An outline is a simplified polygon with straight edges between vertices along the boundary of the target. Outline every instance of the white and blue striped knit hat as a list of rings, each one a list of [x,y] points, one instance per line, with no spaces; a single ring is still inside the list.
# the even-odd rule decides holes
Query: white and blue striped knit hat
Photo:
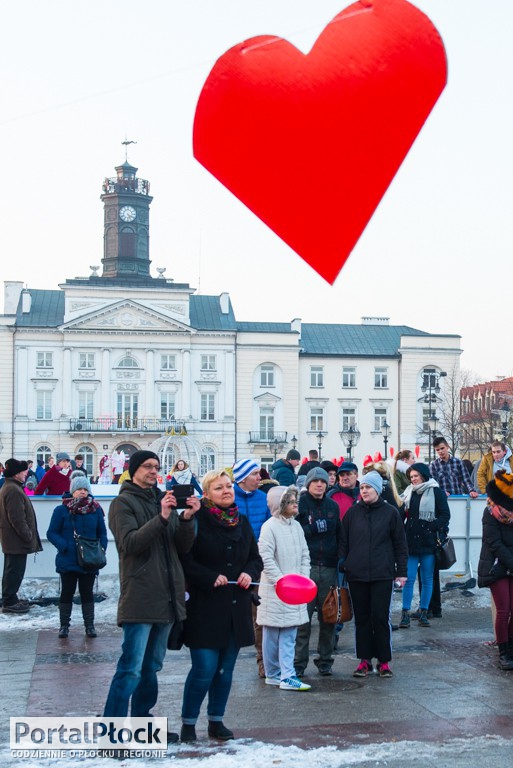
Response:
[[[232,468],[233,475],[235,482],[239,483],[245,479],[251,473],[256,470],[260,470],[260,466],[256,463],[254,459],[250,457],[241,459],[234,464]]]

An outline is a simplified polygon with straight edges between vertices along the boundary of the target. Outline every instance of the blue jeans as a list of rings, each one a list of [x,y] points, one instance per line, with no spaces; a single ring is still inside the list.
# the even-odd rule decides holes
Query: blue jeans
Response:
[[[122,647],[122,653],[112,680],[103,715],[114,717],[122,717],[127,715],[130,698],[131,698],[131,715],[135,717],[146,717],[150,715],[150,711],[157,701],[158,693],[157,673],[162,667],[167,648],[167,642],[171,625],[170,623],[160,624],[124,623],[123,628],[124,637]]]
[[[201,649],[191,648],[190,653],[192,666],[185,683],[182,707],[182,719],[184,724],[196,725],[202,703],[208,692],[208,705],[207,712],[209,721],[222,721],[231,688],[234,667],[240,649],[235,644],[233,635],[227,648],[219,649]]]
[[[281,627],[263,626],[263,659],[266,676],[275,678],[280,677],[281,680],[296,676],[294,665],[294,658],[297,627]]]
[[[433,590],[433,576],[435,561],[435,554],[431,554],[409,555],[407,565],[407,580],[403,590],[403,609],[410,610],[413,596],[414,585],[417,575],[417,570],[420,563],[420,570],[422,585],[420,597],[420,606],[421,610],[428,610]]]

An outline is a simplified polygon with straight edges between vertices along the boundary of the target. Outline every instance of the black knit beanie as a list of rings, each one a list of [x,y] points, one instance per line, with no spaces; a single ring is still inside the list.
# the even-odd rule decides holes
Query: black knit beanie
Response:
[[[130,457],[128,470],[131,478],[132,478],[139,467],[142,464],[147,460],[150,459],[156,460],[159,464],[160,469],[160,460],[157,454],[151,451],[147,450],[138,450]]]

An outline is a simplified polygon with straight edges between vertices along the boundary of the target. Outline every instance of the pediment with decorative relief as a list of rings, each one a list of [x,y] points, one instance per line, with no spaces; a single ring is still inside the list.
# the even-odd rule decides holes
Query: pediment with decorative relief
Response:
[[[262,394],[255,397],[254,400],[260,403],[276,403],[281,401],[281,398],[271,393],[267,392]]]
[[[130,300],[116,302],[112,304],[87,313],[64,324],[62,329],[77,330],[104,330],[126,332],[140,332],[193,333],[193,329],[184,323],[173,319],[137,302]]]

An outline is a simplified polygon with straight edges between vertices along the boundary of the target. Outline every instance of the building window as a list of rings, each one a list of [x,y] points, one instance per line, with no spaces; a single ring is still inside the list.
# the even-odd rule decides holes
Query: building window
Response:
[[[310,366],[310,387],[320,388],[324,387],[323,372],[323,366]]]
[[[117,427],[123,429],[132,428],[137,426],[138,412],[138,394],[121,393],[117,393]]]
[[[427,368],[422,371],[422,388],[434,390],[438,383],[436,370],[433,368]]]
[[[352,427],[356,427],[356,409],[344,407],[342,410],[342,430],[345,431]]]
[[[79,353],[79,369],[95,369],[95,357],[94,353]]]
[[[161,357],[160,370],[176,370],[176,355],[172,354],[162,354]]]
[[[387,408],[374,408],[374,432],[382,431],[381,430],[382,425],[387,421]]]
[[[260,387],[274,387],[274,366],[269,364],[265,364],[260,366]]]
[[[171,419],[175,419],[175,393],[161,393],[160,408],[160,418],[166,420]]]
[[[201,355],[201,364],[200,362],[201,371],[216,371],[216,355]]]
[[[271,473],[271,469],[273,464],[274,464],[274,457],[270,456],[262,456],[260,460],[260,464],[262,468],[263,468],[268,471],[267,472]]]
[[[176,462],[176,453],[175,446],[169,444],[162,456],[163,472],[165,475],[170,474],[173,467]]]
[[[342,372],[342,388],[356,388],[356,367],[343,367]]]
[[[89,475],[93,474],[94,454],[92,449],[89,446],[83,445],[77,449],[76,453],[82,455],[84,458],[84,465]]]
[[[52,419],[52,392],[48,391],[37,391],[37,399],[36,418],[43,420],[48,420]]]
[[[53,368],[53,352],[37,352],[37,368]]]
[[[374,377],[374,388],[388,388],[388,369],[385,367],[376,367]]]
[[[200,476],[204,476],[208,472],[214,470],[216,466],[216,458],[215,451],[207,446],[202,449],[200,457]]]
[[[275,422],[275,415],[274,408],[270,407],[260,407],[259,420],[260,440],[274,440]]]
[[[41,445],[36,448],[36,461],[43,461],[44,465],[48,464],[48,460],[51,455],[51,448],[46,445]]]
[[[136,360],[132,356],[128,355],[127,354],[120,362],[118,367],[123,368],[138,368],[138,364]]]
[[[94,392],[81,391],[79,394],[79,419],[93,419],[94,407]]]
[[[202,393],[201,396],[201,406],[200,421],[215,421],[215,395],[212,393]]]
[[[316,433],[324,430],[324,409],[321,407],[310,407],[310,431],[315,431]]]

